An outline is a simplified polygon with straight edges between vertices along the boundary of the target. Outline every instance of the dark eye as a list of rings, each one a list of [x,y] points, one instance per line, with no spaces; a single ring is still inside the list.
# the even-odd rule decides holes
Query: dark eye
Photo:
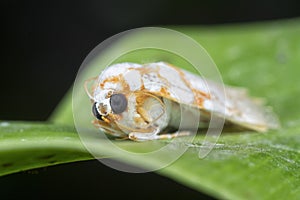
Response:
[[[102,120],[102,117],[98,111],[97,106],[97,102],[95,102],[92,107],[92,112],[93,114],[98,120]]]
[[[110,105],[112,110],[115,114],[119,114],[125,111],[127,107],[127,100],[125,96],[126,95],[120,94],[113,94],[110,98]]]

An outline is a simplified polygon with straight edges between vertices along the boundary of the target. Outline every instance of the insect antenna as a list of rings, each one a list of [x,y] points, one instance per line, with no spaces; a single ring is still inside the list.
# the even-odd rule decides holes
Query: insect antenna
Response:
[[[90,79],[85,80],[84,84],[84,88],[87,94],[91,100],[94,100],[94,98],[91,94],[89,90],[88,85],[91,81],[94,81],[98,78],[96,77],[91,77],[93,78],[88,78]]]

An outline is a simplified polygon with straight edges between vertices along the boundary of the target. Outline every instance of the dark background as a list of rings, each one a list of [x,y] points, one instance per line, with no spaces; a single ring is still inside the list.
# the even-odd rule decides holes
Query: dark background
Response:
[[[30,1],[6,0],[1,2],[1,40],[1,72],[0,87],[1,91],[0,108],[0,120],[46,120],[74,81],[77,71],[87,54],[98,44],[109,37],[122,31],[134,28],[146,26],[175,25],[208,25],[230,23],[248,22],[296,17],[300,17],[300,7],[297,0],[225,1],[208,0],[204,1],[178,1],[174,0],[128,1],[115,0],[107,1]],[[110,195],[115,198],[131,198],[135,197],[145,199],[176,197],[181,199],[210,198],[206,196],[153,173],[141,174],[128,174],[116,171],[104,166],[96,161],[90,161],[53,167],[11,175],[0,178],[0,188],[2,199],[27,198],[34,199],[63,197],[64,198],[71,197],[76,199],[86,197],[103,198],[103,195]]]

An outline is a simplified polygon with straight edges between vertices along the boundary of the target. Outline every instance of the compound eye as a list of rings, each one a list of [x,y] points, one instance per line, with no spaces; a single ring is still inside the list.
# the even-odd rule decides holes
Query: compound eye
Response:
[[[95,102],[92,107],[92,112],[95,117],[99,120],[103,120],[102,117],[103,116],[99,113],[97,108],[98,104],[99,103]]]
[[[124,94],[122,94],[118,93],[120,94],[115,94],[111,95],[110,100],[110,105],[112,110],[115,114],[119,114],[125,111],[127,107],[127,100]]]

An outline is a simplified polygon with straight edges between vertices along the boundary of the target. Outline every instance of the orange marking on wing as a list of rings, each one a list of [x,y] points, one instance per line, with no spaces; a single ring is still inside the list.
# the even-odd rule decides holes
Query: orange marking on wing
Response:
[[[111,76],[113,77],[109,77],[102,82],[101,81],[100,86],[102,89],[107,82],[116,83],[120,81],[120,76]]]
[[[170,96],[170,93],[165,87],[161,87],[160,91],[163,96]]]
[[[190,88],[194,95],[194,103],[201,108],[203,108],[203,103],[205,99],[205,98],[209,99],[212,97],[209,94],[201,91],[197,90],[191,86],[190,82],[185,78],[185,76],[184,72],[175,66],[170,64],[167,64],[179,73],[179,75],[184,82],[188,88]]]
[[[120,76],[120,81],[119,79],[121,86],[122,84],[123,92],[129,92],[130,90],[129,84],[127,83],[123,76]]]
[[[138,70],[143,76],[143,74],[147,74],[153,72],[157,72],[157,74],[159,70],[157,67],[156,69],[148,67],[140,67],[142,68],[137,68],[134,70]]]
[[[161,97],[166,98],[172,101],[179,103],[181,103],[179,100],[173,97],[172,97],[170,93],[168,93],[170,94],[166,93],[162,95],[161,91],[157,91],[159,92],[151,92],[151,94],[158,96],[156,97]]]
[[[203,103],[205,99],[203,97],[201,93],[197,90],[194,89],[192,90],[195,96],[194,99],[195,97],[195,103],[201,108],[203,108]]]

